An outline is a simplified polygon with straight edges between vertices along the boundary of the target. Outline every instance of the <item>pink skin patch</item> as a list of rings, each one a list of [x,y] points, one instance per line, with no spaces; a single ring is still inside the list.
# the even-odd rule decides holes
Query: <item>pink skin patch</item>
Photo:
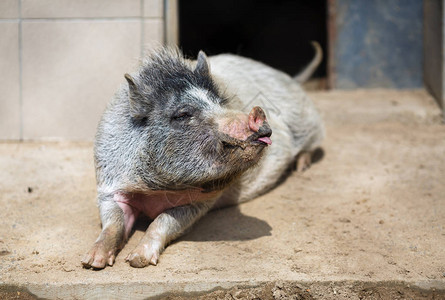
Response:
[[[230,136],[239,140],[246,140],[252,133],[249,127],[248,123],[248,119],[246,115],[240,114],[239,115],[233,116],[229,118],[224,118],[219,120],[219,130],[224,133]]]
[[[207,193],[202,193],[200,189],[189,189],[191,190],[173,191],[151,191],[147,193],[134,193],[118,192],[114,195],[114,199],[122,210],[124,214],[126,236],[127,238],[139,214],[142,213],[154,220],[159,215],[168,209],[193,203],[194,202],[199,202],[211,199],[215,197],[220,193],[219,191]]]
[[[124,214],[125,234],[125,239],[127,239],[132,228],[138,216],[139,216],[140,210],[139,210],[128,203],[129,200],[127,195],[122,193],[116,193],[113,198],[117,203],[122,210]]]
[[[259,107],[255,106],[248,115],[242,114],[238,114],[229,118],[224,118],[219,121],[219,130],[234,138],[245,141],[251,134],[258,132],[260,127],[262,126],[264,122],[267,122],[266,116],[263,110]],[[262,137],[257,140],[268,144],[266,145],[271,145],[272,141],[269,137]]]

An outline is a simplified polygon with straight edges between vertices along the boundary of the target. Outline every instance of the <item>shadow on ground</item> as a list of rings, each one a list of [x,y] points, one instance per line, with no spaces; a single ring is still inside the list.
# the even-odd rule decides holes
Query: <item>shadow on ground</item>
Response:
[[[176,241],[241,241],[252,240],[266,236],[271,236],[271,226],[266,222],[255,217],[245,215],[241,213],[238,207],[229,207],[215,210],[210,212],[195,224],[190,231],[179,239]],[[145,232],[151,221],[147,218],[140,218],[135,225],[135,230]]]
[[[241,213],[238,207],[230,207],[216,210],[209,213],[202,219],[194,225],[193,230],[183,236],[180,240],[191,241],[242,241],[258,239],[258,238],[266,236],[271,236],[271,226],[266,222],[255,217],[245,215]]]

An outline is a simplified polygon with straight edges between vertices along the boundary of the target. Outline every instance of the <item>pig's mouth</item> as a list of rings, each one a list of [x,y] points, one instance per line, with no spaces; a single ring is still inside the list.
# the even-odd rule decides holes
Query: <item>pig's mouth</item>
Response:
[[[270,145],[272,144],[272,140],[270,138],[271,134],[272,136],[272,131],[269,125],[265,124],[259,128],[258,132],[255,133],[248,137],[246,141],[252,143],[258,143],[265,146]]]
[[[241,140],[228,136],[223,140],[224,146],[228,148],[239,147],[244,149],[248,146],[253,145],[267,146],[272,144],[272,141],[270,137],[272,135],[272,131],[270,127],[266,122],[257,131],[252,134],[245,140]]]
[[[255,142],[264,143],[262,144],[271,145],[272,143],[272,139],[271,141],[270,137],[261,137],[254,141]]]
[[[271,140],[270,136],[256,137],[252,134],[248,139],[244,140],[239,140],[235,138],[229,137],[225,137],[222,142],[223,145],[225,149],[229,149],[240,148],[243,150],[250,146],[260,146],[264,147],[272,144],[272,140]]]

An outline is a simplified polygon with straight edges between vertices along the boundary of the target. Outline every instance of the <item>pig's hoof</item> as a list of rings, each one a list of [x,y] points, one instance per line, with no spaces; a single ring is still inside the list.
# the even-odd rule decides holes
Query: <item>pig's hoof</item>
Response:
[[[103,269],[108,265],[112,266],[115,260],[115,255],[113,251],[106,250],[103,243],[99,242],[94,244],[94,245],[90,250],[83,258],[81,261],[82,265],[86,268]]]
[[[127,256],[126,260],[132,267],[141,268],[148,266],[149,264],[153,265],[157,265],[158,260],[159,256],[159,251],[158,251],[147,245],[139,245]]]
[[[298,154],[296,164],[296,171],[300,173],[304,171],[310,167],[311,166],[312,158],[312,153],[313,152],[303,151]]]

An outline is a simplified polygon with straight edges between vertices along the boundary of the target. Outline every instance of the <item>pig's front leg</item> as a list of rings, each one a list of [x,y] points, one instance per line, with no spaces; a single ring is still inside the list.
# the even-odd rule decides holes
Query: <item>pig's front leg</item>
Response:
[[[101,269],[109,265],[113,265],[117,253],[123,246],[125,242],[125,222],[124,213],[114,200],[112,194],[98,194],[98,201],[102,225],[102,231],[93,246],[85,255],[81,261],[84,267],[89,268]]]
[[[211,199],[210,201],[202,202],[171,208],[160,214],[149,226],[144,236],[134,250],[127,256],[126,261],[128,261],[132,267],[136,267],[140,268],[150,265],[148,264],[156,265],[160,255],[167,244],[181,235],[187,229],[207,212],[211,208],[215,201]]]

